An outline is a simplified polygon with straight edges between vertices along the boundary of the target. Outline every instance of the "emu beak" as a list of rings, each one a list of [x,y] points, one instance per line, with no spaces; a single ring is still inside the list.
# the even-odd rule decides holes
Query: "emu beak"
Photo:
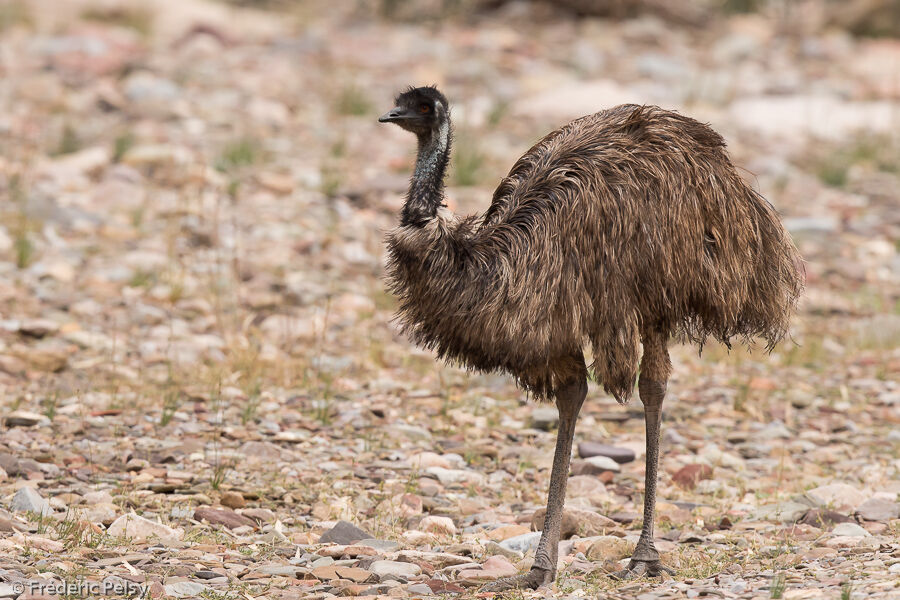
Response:
[[[409,118],[412,116],[407,110],[399,107],[395,107],[385,114],[381,116],[378,120],[379,122],[386,123],[393,122]]]

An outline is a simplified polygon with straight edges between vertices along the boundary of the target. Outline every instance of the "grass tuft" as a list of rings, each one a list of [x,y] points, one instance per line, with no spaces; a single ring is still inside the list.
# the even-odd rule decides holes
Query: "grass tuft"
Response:
[[[18,0],[0,1],[0,33],[16,26],[24,26],[28,27],[33,24],[31,14],[27,6],[24,2]]]
[[[456,186],[471,186],[476,185],[481,181],[483,168],[484,156],[478,147],[472,135],[466,132],[461,132],[456,137],[455,143],[456,157],[453,165],[452,180]]]
[[[225,145],[215,163],[216,169],[222,172],[227,173],[257,164],[261,159],[261,149],[258,141],[250,138],[245,137],[231,142]]]
[[[374,105],[366,94],[364,90],[355,84],[345,87],[340,93],[337,104],[338,112],[343,115],[358,116],[362,116],[370,114],[374,111]]]
[[[122,5],[124,6],[91,7],[81,13],[81,17],[86,20],[131,29],[143,37],[147,37],[152,32],[153,20],[153,14],[148,8],[137,5]]]

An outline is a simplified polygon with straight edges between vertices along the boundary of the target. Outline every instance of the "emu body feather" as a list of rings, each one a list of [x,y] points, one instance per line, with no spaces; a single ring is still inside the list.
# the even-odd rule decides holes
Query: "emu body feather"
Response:
[[[435,350],[441,358],[481,371],[506,371],[538,398],[551,398],[559,387],[583,372],[582,347],[592,344],[594,377],[620,402],[627,401],[635,386],[641,337],[657,332],[703,344],[710,336],[722,342],[762,337],[770,348],[783,337],[803,286],[802,259],[771,205],[741,179],[727,155],[723,139],[709,127],[694,120],[654,106],[623,105],[575,120],[543,138],[518,160],[496,190],[484,216],[458,219],[441,211],[443,173],[450,150],[449,130],[444,140],[420,140],[420,158],[432,166],[424,185],[414,179],[404,212],[418,215],[387,234],[389,288],[400,299],[399,320],[414,342]]]

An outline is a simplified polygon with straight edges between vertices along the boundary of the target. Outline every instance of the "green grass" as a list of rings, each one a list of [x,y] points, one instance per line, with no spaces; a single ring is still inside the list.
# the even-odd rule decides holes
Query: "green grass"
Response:
[[[130,132],[126,132],[116,137],[113,144],[113,153],[112,160],[116,163],[120,162],[124,156],[134,145],[136,141],[136,138],[134,134]]]
[[[16,207],[15,211],[10,214],[0,214],[0,215],[8,224],[9,231],[13,239],[13,251],[17,268],[24,269],[31,265],[35,259],[37,250],[30,236],[41,229],[40,223],[33,222],[26,212],[27,195],[19,175],[13,175],[9,182],[9,195],[10,205]]]
[[[852,582],[848,581],[841,585],[841,600],[851,600],[852,594],[852,589],[853,587]]]
[[[81,140],[74,128],[70,125],[66,124],[63,129],[61,136],[56,148],[51,154],[58,156],[74,153],[81,149],[83,145]]]
[[[841,144],[828,146],[814,153],[812,168],[822,182],[832,187],[845,187],[849,182],[849,176],[852,168],[857,167],[873,171],[893,173],[900,173],[900,146],[895,139],[886,135],[857,136]]]
[[[451,178],[454,184],[460,186],[471,186],[476,185],[481,181],[483,172],[483,165],[485,157],[478,147],[472,135],[462,130],[456,137],[455,144],[455,159],[453,163]]]
[[[254,139],[245,137],[230,142],[224,146],[219,156],[215,162],[216,169],[222,172],[227,173],[242,169],[256,164],[261,161],[261,150],[259,142]]]
[[[139,5],[128,5],[124,6],[115,6],[103,7],[97,6],[91,7],[82,12],[81,17],[85,20],[132,29],[145,38],[152,32],[153,14],[149,9]]]
[[[354,84],[344,87],[338,98],[337,107],[339,114],[353,116],[362,116],[372,114],[375,109],[373,104],[363,89]]]
[[[777,600],[782,599],[786,585],[786,576],[782,573],[777,573],[773,579],[770,588],[770,598]]]
[[[32,18],[29,10],[27,6],[24,2],[17,0],[12,0],[4,1],[0,0],[0,33],[15,26],[32,26]]]

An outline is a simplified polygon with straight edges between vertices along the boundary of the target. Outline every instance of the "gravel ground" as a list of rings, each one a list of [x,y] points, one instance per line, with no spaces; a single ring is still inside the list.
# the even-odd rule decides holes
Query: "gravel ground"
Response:
[[[538,137],[572,117],[626,101],[660,104],[710,122],[725,135],[736,163],[782,213],[808,264],[808,288],[789,340],[773,351],[673,346],[674,371],[665,410],[656,545],[677,576],[621,583],[607,577],[629,555],[639,533],[643,483],[643,426],[639,402],[622,407],[593,386],[578,426],[559,576],[553,589],[508,594],[517,598],[900,598],[900,126],[900,40],[859,38],[823,27],[791,28],[774,16],[734,14],[697,29],[645,15],[625,21],[580,19],[522,2],[440,23],[380,19],[363,3],[275,3],[263,10],[204,0],[58,2],[13,0],[0,4],[0,555],[0,599],[142,594],[179,598],[474,597],[484,582],[525,569],[533,556],[535,511],[543,507],[555,436],[555,409],[531,403],[505,377],[471,374],[439,364],[398,335],[391,321],[394,303],[383,289],[383,232],[395,223],[414,155],[409,135],[376,122],[397,90],[411,83],[439,83],[455,105],[456,149],[448,200],[460,213],[483,209],[504,170]]]

